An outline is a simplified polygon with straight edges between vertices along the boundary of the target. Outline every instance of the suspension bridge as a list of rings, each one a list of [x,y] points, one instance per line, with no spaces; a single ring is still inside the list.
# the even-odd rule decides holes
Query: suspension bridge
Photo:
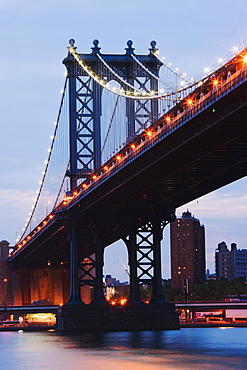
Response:
[[[120,239],[126,243],[129,259],[130,291],[129,304],[145,311],[141,319],[149,323],[142,327],[139,320],[136,328],[177,328],[177,319],[174,308],[162,296],[160,246],[163,228],[175,219],[175,208],[247,175],[247,126],[246,122],[247,104],[247,49],[237,52],[218,67],[197,80],[191,80],[174,70],[159,57],[156,41],[152,41],[147,55],[136,55],[132,41],[128,41],[124,55],[102,54],[98,40],[94,40],[90,54],[79,54],[72,38],[64,63],[67,74],[51,147],[37,198],[23,233],[8,260],[16,274],[16,280],[26,286],[25,301],[31,300],[38,294],[33,282],[38,270],[50,269],[57,271],[66,268],[70,272],[69,285],[62,293],[62,304],[66,303],[60,314],[64,329],[69,309],[83,307],[83,290],[86,286],[93,287],[92,304],[105,307],[102,279],[105,247]],[[140,284],[151,284],[154,297],[148,308],[144,308],[140,299]],[[133,321],[125,318],[125,329],[133,326],[140,311],[135,312]],[[163,325],[154,321],[153,317],[157,314]],[[20,296],[18,304],[27,304]],[[59,305],[54,292],[53,301]],[[155,310],[149,315],[151,305]],[[157,312],[162,305],[162,314]],[[70,316],[68,327],[72,326]]]

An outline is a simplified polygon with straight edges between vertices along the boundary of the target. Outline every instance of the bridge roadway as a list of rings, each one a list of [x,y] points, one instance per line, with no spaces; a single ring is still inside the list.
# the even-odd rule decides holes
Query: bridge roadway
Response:
[[[216,72],[190,95],[157,121],[145,132],[137,137],[96,172],[94,178],[88,179],[78,189],[78,195],[51,215],[23,241],[9,259],[12,264],[24,267],[40,265],[50,259],[54,265],[69,260],[69,245],[66,227],[66,216],[76,218],[78,223],[78,235],[82,242],[79,257],[82,259],[95,251],[95,225],[101,223],[102,243],[106,246],[128,234],[132,223],[142,225],[153,217],[163,220],[167,220],[172,210],[247,175],[247,81],[246,64],[236,58]]]

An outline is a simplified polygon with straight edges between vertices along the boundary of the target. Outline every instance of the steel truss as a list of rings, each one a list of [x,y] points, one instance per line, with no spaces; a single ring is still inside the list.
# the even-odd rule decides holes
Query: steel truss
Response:
[[[70,154],[70,167],[66,175],[70,177],[70,191],[76,188],[78,179],[87,177],[101,165],[101,138],[102,92],[103,88],[80,66],[70,52],[63,62],[67,68],[69,83]],[[149,55],[137,55],[140,65],[130,56],[135,55],[132,41],[128,41],[126,50],[126,54],[122,55],[101,54],[98,40],[95,39],[91,54],[79,54],[80,57],[93,72],[98,76],[108,82],[114,79],[121,85],[123,80],[127,81],[134,88],[136,86],[145,92],[158,91],[158,81],[154,76],[158,77],[159,69],[162,64],[154,55],[157,50],[153,43]],[[142,131],[157,119],[158,115],[158,100],[134,100],[126,98],[126,113],[127,135],[126,142]],[[119,77],[119,82],[115,74],[109,73],[105,64],[110,66]],[[70,49],[76,50],[72,39]],[[141,64],[145,65],[145,69],[141,67]],[[103,64],[99,58],[105,61]]]

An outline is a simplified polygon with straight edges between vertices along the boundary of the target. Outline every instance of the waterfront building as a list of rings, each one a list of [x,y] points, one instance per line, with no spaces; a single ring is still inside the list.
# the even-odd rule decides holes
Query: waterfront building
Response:
[[[3,239],[0,243],[0,305],[3,306],[11,305],[12,303],[12,293],[11,288],[12,284],[11,279],[11,272],[9,268],[8,269],[7,261],[9,254],[9,252],[12,247],[9,246],[9,242]]]
[[[189,283],[201,283],[205,282],[205,226],[200,224],[200,220],[196,219],[189,211],[183,213],[181,218],[177,218],[174,222],[170,224],[170,234],[171,256],[171,273],[172,287],[183,287]]]
[[[231,249],[229,250],[226,243],[223,241],[217,245],[218,247],[215,252],[215,257],[216,275],[218,280],[223,277],[232,280],[235,278],[242,278],[247,282],[247,250],[245,249],[241,250],[237,249],[237,243],[231,243]]]

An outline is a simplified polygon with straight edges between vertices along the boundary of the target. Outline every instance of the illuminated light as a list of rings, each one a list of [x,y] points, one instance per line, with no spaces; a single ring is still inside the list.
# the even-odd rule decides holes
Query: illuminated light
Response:
[[[203,84],[203,82],[201,80],[198,84],[198,86],[202,86]]]
[[[56,330],[54,329],[49,329],[46,331],[50,332],[54,332]]]
[[[154,95],[155,93],[156,92],[152,90],[151,93],[151,95]]]
[[[164,89],[160,89],[160,92],[161,94],[164,93]]]
[[[85,188],[88,186],[86,184],[82,184],[82,187]]]
[[[206,67],[205,69],[204,67],[204,72],[207,73],[210,71],[210,68]]]
[[[115,305],[117,303],[114,301],[109,302],[113,305]]]
[[[9,280],[6,278],[5,277],[3,281],[6,282]]]
[[[236,46],[232,48],[232,51],[236,53],[238,52],[238,46],[237,48]]]
[[[53,215],[49,215],[49,219],[52,219],[53,217]]]
[[[54,122],[55,127],[58,123],[56,122]]]
[[[60,264],[63,265],[64,263],[63,264],[62,260]]]
[[[31,238],[30,234],[27,238],[29,240]]]
[[[187,103],[189,106],[193,104],[193,100],[189,99],[188,98]]]
[[[46,161],[43,162],[47,165],[48,163],[47,159]]]
[[[51,263],[48,259],[47,265],[50,266],[51,264]]]
[[[218,61],[218,63],[221,63],[219,64],[223,63],[223,59],[221,58],[219,58]]]
[[[104,166],[103,168],[104,170],[108,170],[109,169],[108,166]]]
[[[48,222],[44,220],[43,223],[43,225],[46,225],[47,223]]]
[[[117,156],[116,157],[117,160],[121,160],[121,156],[119,155]]]
[[[38,232],[41,228],[39,225],[37,228]]]
[[[142,96],[145,96],[146,94],[146,92],[144,90],[142,93]]]
[[[131,149],[135,149],[135,145],[133,143],[131,146]]]
[[[126,91],[126,94],[129,95],[130,95],[130,91]]]
[[[75,190],[73,193],[74,196],[77,196],[78,194]]]
[[[219,82],[218,80],[214,80],[213,83],[214,86],[217,86]]]
[[[127,300],[125,299],[121,299],[120,302],[121,305],[125,305]]]
[[[50,148],[46,150],[49,152],[51,152],[51,148]]]
[[[96,177],[98,176],[94,175],[91,177],[95,180],[98,178]]]
[[[244,63],[247,63],[247,55],[244,55],[243,60]]]
[[[166,117],[166,121],[169,122],[171,121],[171,118],[170,117]]]
[[[60,303],[59,306],[63,306],[63,303]]]
[[[64,90],[61,90],[61,93],[64,94]]]
[[[136,90],[134,93],[134,96],[137,96],[138,94],[138,92]]]
[[[151,131],[147,131],[147,136],[151,137],[152,136],[152,132]]]

